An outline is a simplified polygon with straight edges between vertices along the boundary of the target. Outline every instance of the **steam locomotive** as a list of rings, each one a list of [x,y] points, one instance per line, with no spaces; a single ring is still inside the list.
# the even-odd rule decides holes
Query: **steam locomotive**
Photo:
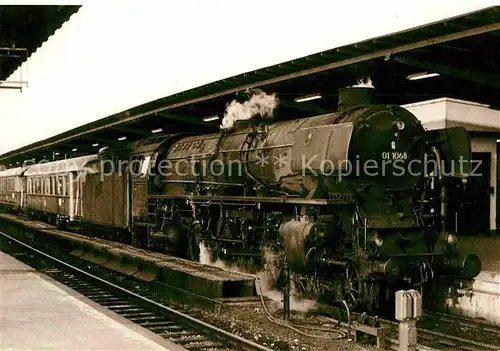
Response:
[[[125,145],[121,148],[105,148],[97,155],[33,165],[5,171],[7,176],[14,180],[6,196],[0,189],[0,201],[67,228],[77,225],[80,231],[199,261],[201,248],[208,251],[212,262],[220,261],[252,271],[267,270],[275,272],[275,283],[278,287],[291,277],[296,293],[304,297],[346,301],[351,306],[377,307],[380,301],[390,299],[395,288],[414,288],[422,291],[436,283],[445,284],[450,294],[468,285],[481,270],[481,263],[477,255],[458,252],[456,248],[457,238],[449,222],[452,216],[447,200],[450,192],[459,191],[469,176],[470,142],[466,131],[461,128],[426,131],[416,117],[400,106],[374,104],[374,89],[349,87],[339,90],[339,111],[335,113],[288,121],[274,122],[256,118],[236,121],[232,127],[211,135],[181,134],[156,136]]]

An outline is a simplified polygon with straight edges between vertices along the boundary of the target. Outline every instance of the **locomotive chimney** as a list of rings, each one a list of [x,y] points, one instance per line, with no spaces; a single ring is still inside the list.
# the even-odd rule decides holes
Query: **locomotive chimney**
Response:
[[[367,105],[374,104],[376,100],[375,97],[375,89],[372,87],[360,87],[352,86],[352,87],[339,88],[339,95],[338,106],[339,112],[341,112],[352,107],[362,105]]]

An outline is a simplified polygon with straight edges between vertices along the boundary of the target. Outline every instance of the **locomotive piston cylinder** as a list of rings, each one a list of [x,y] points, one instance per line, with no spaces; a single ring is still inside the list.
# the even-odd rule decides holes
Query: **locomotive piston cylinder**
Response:
[[[279,232],[283,239],[283,241],[285,256],[291,268],[295,270],[302,270],[306,265],[306,256],[307,254],[305,244],[306,239],[312,235],[314,235],[316,231],[316,223],[303,219],[301,220],[291,220],[282,224],[279,229]]]
[[[396,258],[390,258],[386,260],[376,260],[370,261],[370,270],[372,274],[378,274],[382,275],[388,279],[395,278],[399,276],[401,272],[401,268],[400,264]]]
[[[480,258],[475,254],[463,254],[456,257],[452,258],[451,265],[456,275],[461,278],[468,279],[472,279],[476,277],[482,270],[482,266]]]

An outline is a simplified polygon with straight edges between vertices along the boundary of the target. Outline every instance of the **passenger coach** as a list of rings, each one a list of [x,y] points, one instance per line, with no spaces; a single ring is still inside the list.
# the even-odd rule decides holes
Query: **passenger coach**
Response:
[[[68,221],[72,221],[83,216],[83,185],[84,179],[87,173],[92,173],[92,168],[87,165],[97,158],[94,155],[45,163],[40,163],[29,166],[24,173],[27,186],[26,204],[25,208],[33,217],[43,219],[49,222],[62,226]]]

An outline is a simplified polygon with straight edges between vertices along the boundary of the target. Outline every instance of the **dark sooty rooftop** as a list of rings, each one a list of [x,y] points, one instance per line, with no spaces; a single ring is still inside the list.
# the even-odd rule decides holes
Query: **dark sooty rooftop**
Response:
[[[7,80],[12,73],[34,52],[59,28],[68,20],[71,15],[77,12],[80,6],[55,6],[51,5],[41,6],[20,6],[0,5],[0,80]]]

